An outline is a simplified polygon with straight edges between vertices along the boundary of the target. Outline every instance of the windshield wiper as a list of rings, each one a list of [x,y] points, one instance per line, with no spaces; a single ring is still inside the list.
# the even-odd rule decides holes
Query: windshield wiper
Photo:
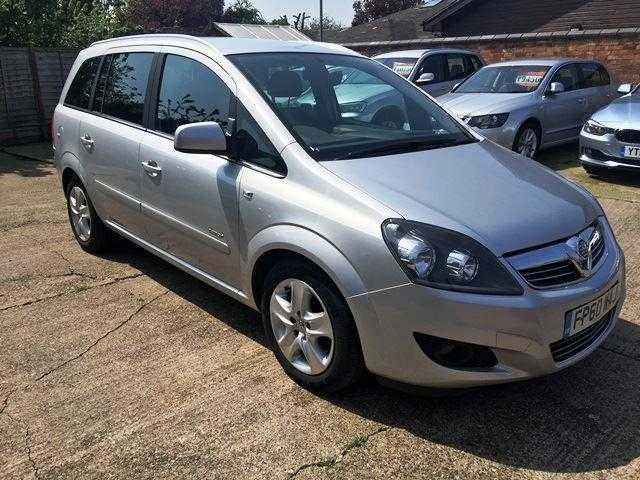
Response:
[[[358,149],[347,153],[346,155],[335,158],[334,160],[343,160],[376,156],[390,155],[404,153],[450,147],[476,142],[476,140],[470,138],[462,139],[448,138],[425,140],[424,139],[406,140],[383,145],[379,145]]]

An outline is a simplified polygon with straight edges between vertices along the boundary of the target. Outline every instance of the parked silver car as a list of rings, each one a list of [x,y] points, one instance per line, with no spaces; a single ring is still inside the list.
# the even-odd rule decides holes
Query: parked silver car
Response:
[[[619,93],[625,96],[614,101],[609,105],[595,113],[584,126],[580,136],[580,161],[587,172],[596,174],[603,171],[623,169],[636,171],[640,171],[640,87],[629,84],[620,85]]]
[[[354,383],[368,370],[381,377],[415,385],[463,387],[520,380],[558,371],[590,355],[613,329],[625,297],[625,260],[601,207],[591,195],[568,180],[487,141],[442,109],[430,97],[379,63],[338,46],[311,43],[153,35],[98,42],[79,54],[54,115],[55,160],[67,200],[71,227],[80,247],[91,253],[108,247],[113,231],[261,313],[266,337],[282,367],[294,380],[311,389],[334,391]],[[400,129],[346,116],[329,71],[336,68],[355,70],[394,91],[407,123]],[[316,101],[298,101],[309,94],[305,79]]]
[[[434,97],[443,95],[451,91],[453,87],[480,69],[484,64],[482,57],[477,53],[468,50],[436,48],[432,49],[411,50],[390,52],[373,57],[374,60],[378,61],[415,84]]]
[[[581,128],[590,116],[613,99],[615,93],[612,89],[611,78],[605,67],[598,62],[569,59],[533,59],[495,64],[485,67],[439,100],[448,109],[488,139],[533,159],[541,149],[577,140]]]

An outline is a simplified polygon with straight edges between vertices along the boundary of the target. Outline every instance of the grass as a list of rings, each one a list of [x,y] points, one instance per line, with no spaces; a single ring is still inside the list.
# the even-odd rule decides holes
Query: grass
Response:
[[[565,146],[554,148],[541,153],[539,161],[543,164],[553,169],[562,175],[583,185],[598,198],[620,200],[629,202],[640,203],[640,175],[625,171],[613,172],[603,176],[592,177],[581,167],[578,161],[578,148],[577,143]]]

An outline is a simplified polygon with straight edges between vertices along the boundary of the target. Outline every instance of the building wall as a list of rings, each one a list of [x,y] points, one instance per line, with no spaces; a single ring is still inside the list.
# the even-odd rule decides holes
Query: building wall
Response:
[[[629,33],[598,32],[578,34],[572,34],[568,32],[557,32],[545,34],[494,35],[482,37],[468,37],[416,40],[408,42],[393,42],[370,44],[352,44],[347,46],[364,54],[370,56],[385,52],[410,48],[423,48],[454,47],[470,49],[479,52],[488,63],[524,58],[565,57],[573,57],[599,60],[607,66],[617,82],[640,83],[640,29],[630,29]]]
[[[581,24],[584,29],[599,29],[633,27],[640,25],[640,0],[477,0],[444,20],[442,27],[442,34],[447,37],[525,32],[542,32],[570,30],[575,24]]]

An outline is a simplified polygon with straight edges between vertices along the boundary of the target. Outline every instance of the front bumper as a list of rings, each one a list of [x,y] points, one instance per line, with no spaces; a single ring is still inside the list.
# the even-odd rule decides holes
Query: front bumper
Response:
[[[461,388],[523,380],[556,372],[576,363],[591,354],[613,330],[625,298],[625,258],[611,234],[608,247],[610,253],[596,273],[592,277],[577,284],[553,290],[535,290],[522,282],[526,294],[514,297],[478,295],[437,290],[413,284],[409,284],[349,298],[348,302],[360,325],[367,325],[361,336],[367,366],[374,374],[395,381],[419,386],[449,388]],[[565,313],[598,298],[617,284],[621,285],[621,296],[607,329],[585,348],[567,360],[555,363],[550,346],[563,338]],[[457,369],[444,367],[431,360],[419,346],[414,337],[415,333],[488,347],[492,350],[499,362],[495,367],[483,369]]]
[[[609,134],[602,136],[596,136],[587,133],[583,130],[580,135],[580,161],[583,165],[595,167],[602,169],[640,171],[640,159],[623,158],[622,151],[625,145],[630,145],[617,140],[614,134]]]

